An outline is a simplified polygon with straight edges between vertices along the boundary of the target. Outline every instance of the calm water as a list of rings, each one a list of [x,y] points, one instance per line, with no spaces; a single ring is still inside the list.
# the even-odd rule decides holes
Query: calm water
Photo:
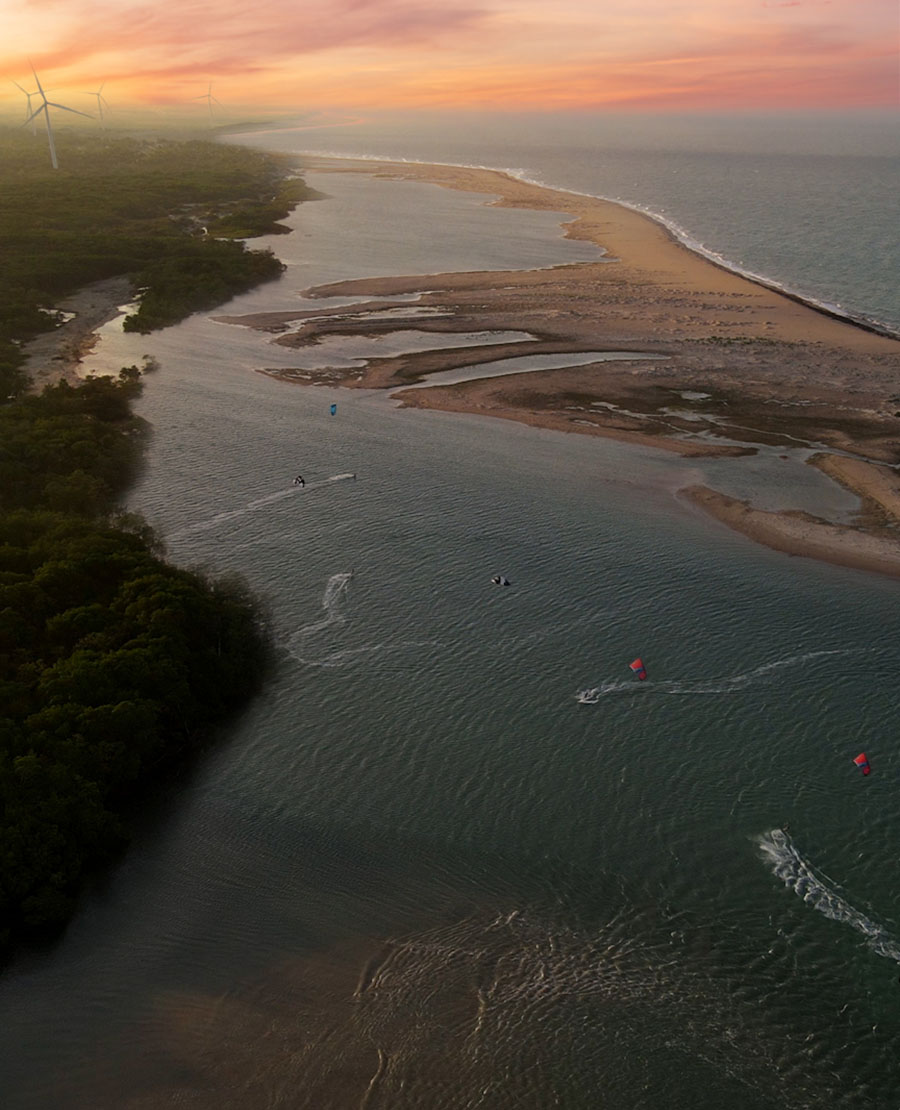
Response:
[[[702,463],[471,417],[402,410],[375,393],[290,387],[252,371],[295,362],[265,337],[198,317],[153,337],[127,337],[109,326],[92,367],[103,371],[154,353],[163,368],[148,379],[140,410],[156,429],[145,475],[129,501],[160,529],[176,562],[242,573],[265,599],[280,661],[270,686],[188,779],[166,791],[126,860],[91,896],[55,950],[22,957],[0,981],[2,1106],[17,1108],[447,1108],[883,1108],[900,1106],[900,886],[897,873],[899,764],[889,725],[897,714],[897,583],[768,553],[683,506],[678,487],[703,476],[767,495],[773,504],[822,504],[838,496],[796,462]],[[294,213],[295,234],[272,242],[291,265],[282,281],[235,301],[228,311],[301,307],[304,286],[345,276],[471,266],[548,264],[573,258],[553,219],[480,207],[477,199],[420,186],[321,176],[312,181],[334,197]],[[639,653],[650,673],[639,685],[627,668]],[[851,761],[866,749],[874,772],[864,780]]]

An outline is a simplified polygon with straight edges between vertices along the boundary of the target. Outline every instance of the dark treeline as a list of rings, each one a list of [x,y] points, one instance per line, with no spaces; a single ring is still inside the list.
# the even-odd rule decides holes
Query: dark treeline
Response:
[[[0,948],[27,936],[54,930],[66,921],[85,875],[110,858],[127,839],[127,813],[154,777],[183,761],[202,741],[210,726],[235,710],[258,686],[266,660],[266,641],[253,605],[239,583],[215,583],[164,562],[150,530],[139,519],[111,514],[110,507],[132,476],[140,456],[144,427],[131,413],[130,401],[141,387],[138,370],[129,368],[118,379],[95,378],[74,389],[62,383],[0,409]]]
[[[235,239],[273,232],[298,201],[315,196],[282,160],[241,147],[206,142],[104,137],[79,130],[58,135],[60,169],[50,168],[45,138],[22,129],[0,130],[0,401],[19,394],[25,386],[19,342],[53,326],[52,305],[82,284],[128,274],[139,293],[139,309],[127,320],[126,328],[145,333],[214,306],[282,272],[283,266],[269,251],[251,251]]]
[[[239,581],[217,581],[168,565],[150,528],[118,507],[140,464],[146,429],[130,407],[142,386],[138,368],[124,369],[118,379],[90,378],[76,389],[62,382],[38,395],[26,393],[21,342],[56,323],[52,311],[59,299],[90,281],[127,274],[140,292],[140,307],[127,325],[140,332],[171,323],[279,273],[282,265],[268,252],[252,252],[226,237],[268,233],[307,192],[285,164],[250,150],[202,142],[114,139],[77,133],[59,136],[60,171],[50,169],[45,144],[22,129],[0,134],[0,738],[0,953],[26,938],[52,934],[66,923],[85,878],[122,850],[138,800],[204,743],[213,727],[235,711],[260,684],[269,652],[257,605]]]

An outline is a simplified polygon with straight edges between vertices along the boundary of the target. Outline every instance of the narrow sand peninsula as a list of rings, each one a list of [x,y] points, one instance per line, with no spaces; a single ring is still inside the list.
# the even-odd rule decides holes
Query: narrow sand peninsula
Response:
[[[407,328],[444,334],[510,331],[524,332],[521,342],[457,347],[372,359],[362,368],[264,371],[289,382],[393,390],[404,405],[489,415],[544,427],[627,440],[691,456],[753,453],[758,445],[807,446],[817,451],[816,465],[862,498],[858,524],[848,526],[793,513],[764,513],[709,490],[689,495],[708,512],[771,547],[847,565],[900,575],[900,546],[893,528],[900,519],[900,496],[885,496],[900,452],[900,339],[849,322],[725,269],[684,247],[659,222],[616,203],[528,184],[499,171],[455,167],[311,159],[306,169],[419,180],[492,197],[488,203],[560,213],[566,236],[596,243],[605,253],[599,261],[527,271],[411,275],[342,282],[305,291],[308,297],[355,297],[353,308],[218,318],[278,334],[273,341],[288,347],[305,348],[327,335],[366,336]],[[655,358],[607,362],[496,377],[425,389],[402,389],[435,373],[518,356],[613,351],[642,352]],[[409,306],[410,294],[429,316],[378,318],[397,296],[396,307]]]
[[[804,556],[854,568],[900,576],[900,544],[897,533],[884,532],[878,533],[833,524],[803,512],[768,512],[753,508],[748,503],[702,486],[683,489],[683,495],[726,524],[752,539],[787,554]]]

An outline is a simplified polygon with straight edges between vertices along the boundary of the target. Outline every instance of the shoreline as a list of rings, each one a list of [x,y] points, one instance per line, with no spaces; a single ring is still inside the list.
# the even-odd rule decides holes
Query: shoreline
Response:
[[[769,513],[746,506],[753,523],[723,494],[689,497],[711,515],[772,548],[900,577],[900,494],[875,506],[889,466],[900,463],[900,396],[893,397],[891,382],[900,380],[900,339],[877,326],[849,317],[726,266],[685,244],[665,222],[619,202],[533,184],[503,171],[416,163],[310,157],[303,160],[306,172],[339,172],[426,182],[487,197],[486,204],[560,213],[563,236],[592,242],[605,251],[602,261],[559,265],[540,270],[392,276],[339,282],[304,290],[306,298],[355,297],[353,308],[267,313],[218,320],[276,333],[273,343],[302,348],[325,336],[374,335],[380,327],[366,316],[385,309],[393,295],[431,309],[440,318],[418,317],[405,326],[439,333],[517,330],[528,334],[521,344],[452,348],[370,359],[362,370],[263,371],[284,381],[388,390],[402,405],[485,415],[578,434],[594,434],[693,457],[754,454],[758,445],[810,448],[821,471],[861,498],[859,524],[847,525],[808,517],[802,527],[784,527],[792,513]],[[523,354],[587,351],[636,350],[656,357],[644,361],[591,363],[562,369],[530,371],[412,390],[403,387],[427,381],[430,374]],[[839,462],[846,453],[857,457],[849,469]],[[394,319],[389,328],[401,331],[405,323]]]
[[[71,318],[66,320],[50,331],[41,333],[24,344],[22,350],[26,357],[23,369],[30,379],[28,393],[40,392],[45,386],[65,381],[70,385],[77,385],[81,380],[78,368],[86,355],[90,353],[98,340],[98,330],[118,315],[122,305],[127,303],[133,298],[133,287],[129,278],[123,276],[103,280],[86,285],[60,301],[54,309],[60,313],[71,314]]]
[[[616,206],[641,216],[665,230],[672,242],[716,267],[831,318],[883,337],[900,340],[900,329],[870,318],[843,311],[786,287],[774,280],[739,267],[694,241],[675,224],[658,213],[620,199],[599,194],[583,193],[535,181],[511,169],[460,163],[445,163],[435,164],[413,160],[398,162],[374,157],[368,158],[347,156],[303,155],[313,161],[326,162],[348,162],[363,166],[368,162],[385,165],[431,168],[438,165],[444,168],[497,174],[537,189],[563,193]]]
[[[623,208],[642,216],[664,229],[674,243],[718,268],[831,318],[883,337],[900,340],[900,330],[870,318],[843,311],[786,287],[774,280],[744,269],[713,253],[694,241],[676,225],[658,213],[615,198],[602,195],[572,192],[572,196],[583,196]],[[557,187],[544,185],[508,170],[495,170],[515,180],[541,188],[555,189]]]
[[[305,173],[348,173],[425,182],[486,197],[484,204],[552,212],[560,215],[561,236],[595,243],[604,252],[598,261],[550,266],[544,269],[398,275],[341,281],[304,290],[306,298],[354,297],[354,306],[211,317],[217,321],[271,333],[279,346],[305,348],[325,336],[368,336],[407,328],[444,334],[509,331],[525,333],[522,342],[443,348],[369,359],[362,369],[261,370],[285,382],[386,390],[403,405],[485,415],[549,429],[596,435],[697,458],[755,454],[758,444],[810,447],[819,461],[809,461],[862,500],[858,525],[807,519],[804,534],[770,523],[792,515],[753,509],[753,528],[724,494],[687,497],[711,515],[768,546],[824,560],[900,576],[900,494],[878,501],[888,467],[900,463],[900,394],[891,397],[891,381],[900,382],[900,339],[727,267],[686,245],[664,221],[619,202],[532,184],[503,171],[454,166],[316,157],[303,159]],[[96,327],[114,317],[130,292],[124,278],[82,289],[82,315],[28,344],[30,374],[34,346],[41,342],[62,365],[33,384],[37,389],[54,377],[77,381],[77,365],[94,343]],[[535,370],[412,390],[403,387],[426,382],[431,374],[504,358],[590,350],[640,352],[651,358],[595,362],[553,370]],[[395,304],[430,308],[433,315],[376,320],[396,295]],[[880,555],[875,560],[860,537],[877,537]],[[846,453],[857,458],[849,469],[839,461]],[[897,564],[885,553],[897,546]]]

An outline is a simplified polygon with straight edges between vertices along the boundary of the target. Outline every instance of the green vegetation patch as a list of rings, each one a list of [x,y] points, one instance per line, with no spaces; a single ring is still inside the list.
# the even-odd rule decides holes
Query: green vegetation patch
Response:
[[[62,128],[57,137],[60,169],[50,167],[45,139],[21,129],[0,130],[0,359],[0,403],[20,393],[25,385],[20,342],[53,326],[52,305],[85,283],[128,274],[139,291],[139,308],[125,326],[142,333],[174,323],[195,311],[208,309],[257,284],[278,277],[284,268],[270,251],[255,251],[234,240],[272,233],[297,202],[319,196],[295,176],[288,161],[242,147],[209,142],[107,137]]]
[[[141,387],[140,370],[128,367],[116,378],[90,378],[76,389],[64,383],[27,396],[21,343],[57,323],[52,309],[60,299],[92,281],[127,274],[138,291],[139,307],[124,326],[142,332],[173,323],[199,309],[210,308],[282,271],[281,263],[268,251],[252,251],[234,238],[270,233],[298,201],[314,196],[283,161],[247,149],[204,142],[110,138],[62,129],[57,142],[61,169],[52,170],[42,138],[20,130],[0,133],[0,611],[0,952],[25,938],[55,932],[67,921],[86,877],[119,851],[128,838],[128,816],[153,782],[185,761],[259,686],[269,656],[257,606],[240,581],[214,581],[167,564],[155,536],[141,519],[120,513],[118,503],[140,466],[147,427],[131,411]]]
[[[138,370],[129,367],[118,378],[92,378],[77,390],[62,384],[0,408],[0,949],[20,939],[56,930],[69,918],[84,877],[111,858],[128,838],[127,815],[155,778],[183,762],[203,741],[212,726],[228,717],[257,687],[266,668],[267,642],[255,606],[240,581],[216,582],[165,563],[152,531],[138,518],[116,514],[115,503],[139,463],[145,425],[131,414],[130,402],[142,387]]]

